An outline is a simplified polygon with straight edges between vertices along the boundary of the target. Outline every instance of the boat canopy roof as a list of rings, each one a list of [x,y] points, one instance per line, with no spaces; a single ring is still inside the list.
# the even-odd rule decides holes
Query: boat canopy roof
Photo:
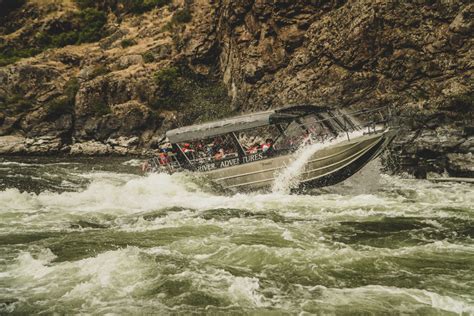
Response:
[[[313,113],[325,112],[330,109],[326,107],[311,105],[299,105],[295,106],[289,106],[273,110],[252,113],[226,119],[195,125],[188,126],[170,130],[165,134],[171,143],[175,143],[198,140],[217,136],[233,132],[237,132],[259,127],[286,122],[290,122],[300,117]]]

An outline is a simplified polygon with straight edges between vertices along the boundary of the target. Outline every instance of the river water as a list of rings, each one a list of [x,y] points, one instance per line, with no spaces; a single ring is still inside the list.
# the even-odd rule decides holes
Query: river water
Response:
[[[193,174],[141,176],[136,161],[120,159],[77,159],[1,158],[0,166],[0,314],[58,313],[167,314],[211,313],[256,314],[267,312],[278,314],[371,314],[474,315],[474,197],[472,184],[436,183],[379,174],[376,166],[368,167],[353,179],[337,186],[294,195],[279,190],[275,193],[227,193]]]

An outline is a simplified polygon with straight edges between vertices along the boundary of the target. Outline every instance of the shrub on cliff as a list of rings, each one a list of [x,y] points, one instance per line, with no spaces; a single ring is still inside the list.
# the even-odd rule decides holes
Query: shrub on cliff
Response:
[[[176,67],[171,67],[162,69],[155,74],[155,80],[159,88],[161,93],[165,96],[169,96],[179,94],[181,91],[181,86],[182,86],[180,78],[180,70]]]
[[[80,9],[94,8],[100,10],[106,11],[111,10],[115,12],[131,13],[140,14],[150,10],[157,7],[161,7],[171,2],[171,0],[103,0],[99,1],[89,0],[75,0],[75,2]]]
[[[73,110],[73,105],[67,97],[62,96],[50,101],[46,104],[47,116],[48,119],[52,120],[60,117],[61,115],[71,113]]]
[[[54,119],[59,117],[64,114],[72,113],[74,109],[75,101],[75,97],[79,89],[79,83],[77,78],[72,78],[65,84],[63,95],[46,103],[47,117],[49,119]]]
[[[30,48],[18,49],[7,47],[1,47],[0,45],[0,67],[13,63],[17,61],[22,58],[26,58],[31,57],[35,55],[41,51],[42,50],[40,50],[36,48]]]
[[[98,41],[103,37],[103,28],[107,21],[105,13],[101,11],[91,8],[87,8],[75,14],[71,17],[69,29],[57,31],[46,31],[38,32],[35,37],[36,44],[43,49],[47,48],[62,47],[68,45],[79,44]]]
[[[135,40],[131,39],[125,39],[121,41],[121,46],[122,48],[126,48],[137,44],[137,42]]]
[[[119,5],[122,5],[124,9],[128,11],[128,12],[140,14],[150,10],[156,7],[160,7],[170,3],[170,0],[119,0]]]
[[[92,42],[97,41],[102,38],[103,34],[103,28],[107,21],[106,13],[93,9],[89,8],[80,12],[77,17],[77,25],[78,39],[77,43],[81,43]]]
[[[179,10],[174,13],[172,19],[173,22],[178,23],[187,23],[191,21],[192,20],[192,16],[190,11],[188,8],[184,8],[186,9]]]
[[[146,52],[142,54],[142,57],[145,63],[150,63],[154,61],[155,59],[155,58],[152,52]]]
[[[179,115],[182,115],[182,123],[189,124],[196,122],[200,122],[223,117],[229,116],[232,112],[229,98],[227,94],[227,90],[222,83],[216,81],[209,77],[194,75],[191,70],[173,66],[158,71],[155,75],[155,80],[158,86],[158,96],[149,104],[153,109],[158,110],[162,109],[178,111]]]
[[[94,69],[93,69],[90,77],[92,78],[90,79],[96,78],[96,77],[104,75],[109,73],[110,71],[106,66],[102,65],[97,65],[99,66],[94,67]]]
[[[470,92],[465,94],[462,94],[451,97],[450,104],[451,110],[463,113],[468,113],[472,116],[474,112],[474,92]]]
[[[25,111],[31,108],[33,105],[32,101],[24,97],[23,95],[19,94],[12,94],[14,95],[10,95],[6,96],[0,95],[0,110],[3,112],[7,112],[13,114],[17,114]]]
[[[63,46],[97,41],[101,39],[104,34],[103,29],[107,21],[106,15],[104,12],[91,8],[87,8],[72,15],[67,23],[65,23],[59,27],[43,30],[36,33],[32,42],[26,42],[22,48],[9,46],[6,44],[0,45],[0,67],[17,61],[22,58],[31,57],[49,48],[63,47]],[[16,43],[13,45],[21,45],[22,43]]]
[[[91,108],[92,112],[94,115],[95,116],[103,116],[108,114],[111,113],[111,109],[110,108],[106,103],[102,102],[96,102]]]

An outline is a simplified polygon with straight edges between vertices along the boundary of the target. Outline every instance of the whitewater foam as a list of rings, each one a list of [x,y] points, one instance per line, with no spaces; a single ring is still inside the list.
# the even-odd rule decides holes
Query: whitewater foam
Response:
[[[66,175],[75,173],[89,183],[73,192],[52,192],[30,193],[11,188],[0,191],[0,313],[35,314],[68,314],[225,313],[290,313],[338,314],[350,309],[361,314],[412,313],[457,313],[472,314],[472,260],[474,252],[471,229],[474,216],[472,186],[464,184],[434,184],[430,182],[383,175],[378,190],[361,195],[328,189],[318,195],[290,195],[285,192],[224,194],[193,174],[185,173],[140,176],[120,173],[68,171]]]
[[[17,189],[7,189],[0,192],[0,215],[2,219],[0,227],[5,232],[16,230],[22,231],[53,227],[59,230],[67,228],[72,221],[82,218],[98,220],[102,224],[119,226],[123,229],[150,229],[170,225],[179,225],[186,220],[196,220],[196,212],[213,209],[231,209],[250,210],[254,212],[265,212],[277,210],[279,214],[294,218],[327,220],[348,217],[354,218],[368,216],[418,216],[447,218],[454,216],[459,218],[468,219],[472,216],[474,199],[467,186],[439,186],[415,180],[405,180],[394,177],[382,178],[385,186],[390,188],[389,191],[373,194],[345,195],[338,194],[308,195],[289,195],[282,192],[264,193],[257,192],[244,194],[224,195],[209,190],[203,191],[201,180],[189,174],[153,174],[143,177],[132,175],[95,172],[83,176],[92,180],[85,190],[72,192],[43,192],[39,194],[21,192]],[[151,222],[145,221],[127,220],[126,216],[139,216],[148,212],[174,207],[181,209],[181,213],[172,212]],[[400,195],[400,192],[412,192],[416,192],[417,203],[410,203],[413,197]],[[115,222],[119,218],[124,219]]]
[[[317,151],[340,143],[349,139],[359,137],[363,135],[363,131],[355,131],[345,135],[341,135],[333,139],[323,142],[317,142],[309,145],[303,144],[294,154],[295,159],[278,174],[275,180],[271,191],[274,193],[278,193],[285,194],[289,193],[291,189],[295,188],[298,184],[298,178],[303,170],[306,163]]]

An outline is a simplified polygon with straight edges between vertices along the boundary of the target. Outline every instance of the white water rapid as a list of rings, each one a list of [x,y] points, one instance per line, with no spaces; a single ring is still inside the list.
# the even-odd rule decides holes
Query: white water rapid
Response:
[[[342,142],[353,138],[363,136],[363,131],[355,131],[348,134],[349,135],[344,134],[324,142],[317,142],[310,144],[304,144],[298,149],[294,155],[295,159],[279,173],[272,187],[272,192],[275,193],[286,194],[298,185],[298,179],[308,160],[319,150]]]
[[[350,183],[304,195],[288,194],[283,191],[224,194],[205,180],[190,173],[139,175],[133,162],[111,162],[110,158],[99,160],[53,162],[45,158],[41,161],[0,161],[0,315],[73,314],[108,314],[113,315],[168,314],[298,314],[337,315],[351,313],[363,315],[406,314],[411,315],[474,315],[474,197],[472,185],[459,183],[438,183],[381,175],[379,183],[363,192],[349,190]],[[356,185],[364,185],[363,178]]]

